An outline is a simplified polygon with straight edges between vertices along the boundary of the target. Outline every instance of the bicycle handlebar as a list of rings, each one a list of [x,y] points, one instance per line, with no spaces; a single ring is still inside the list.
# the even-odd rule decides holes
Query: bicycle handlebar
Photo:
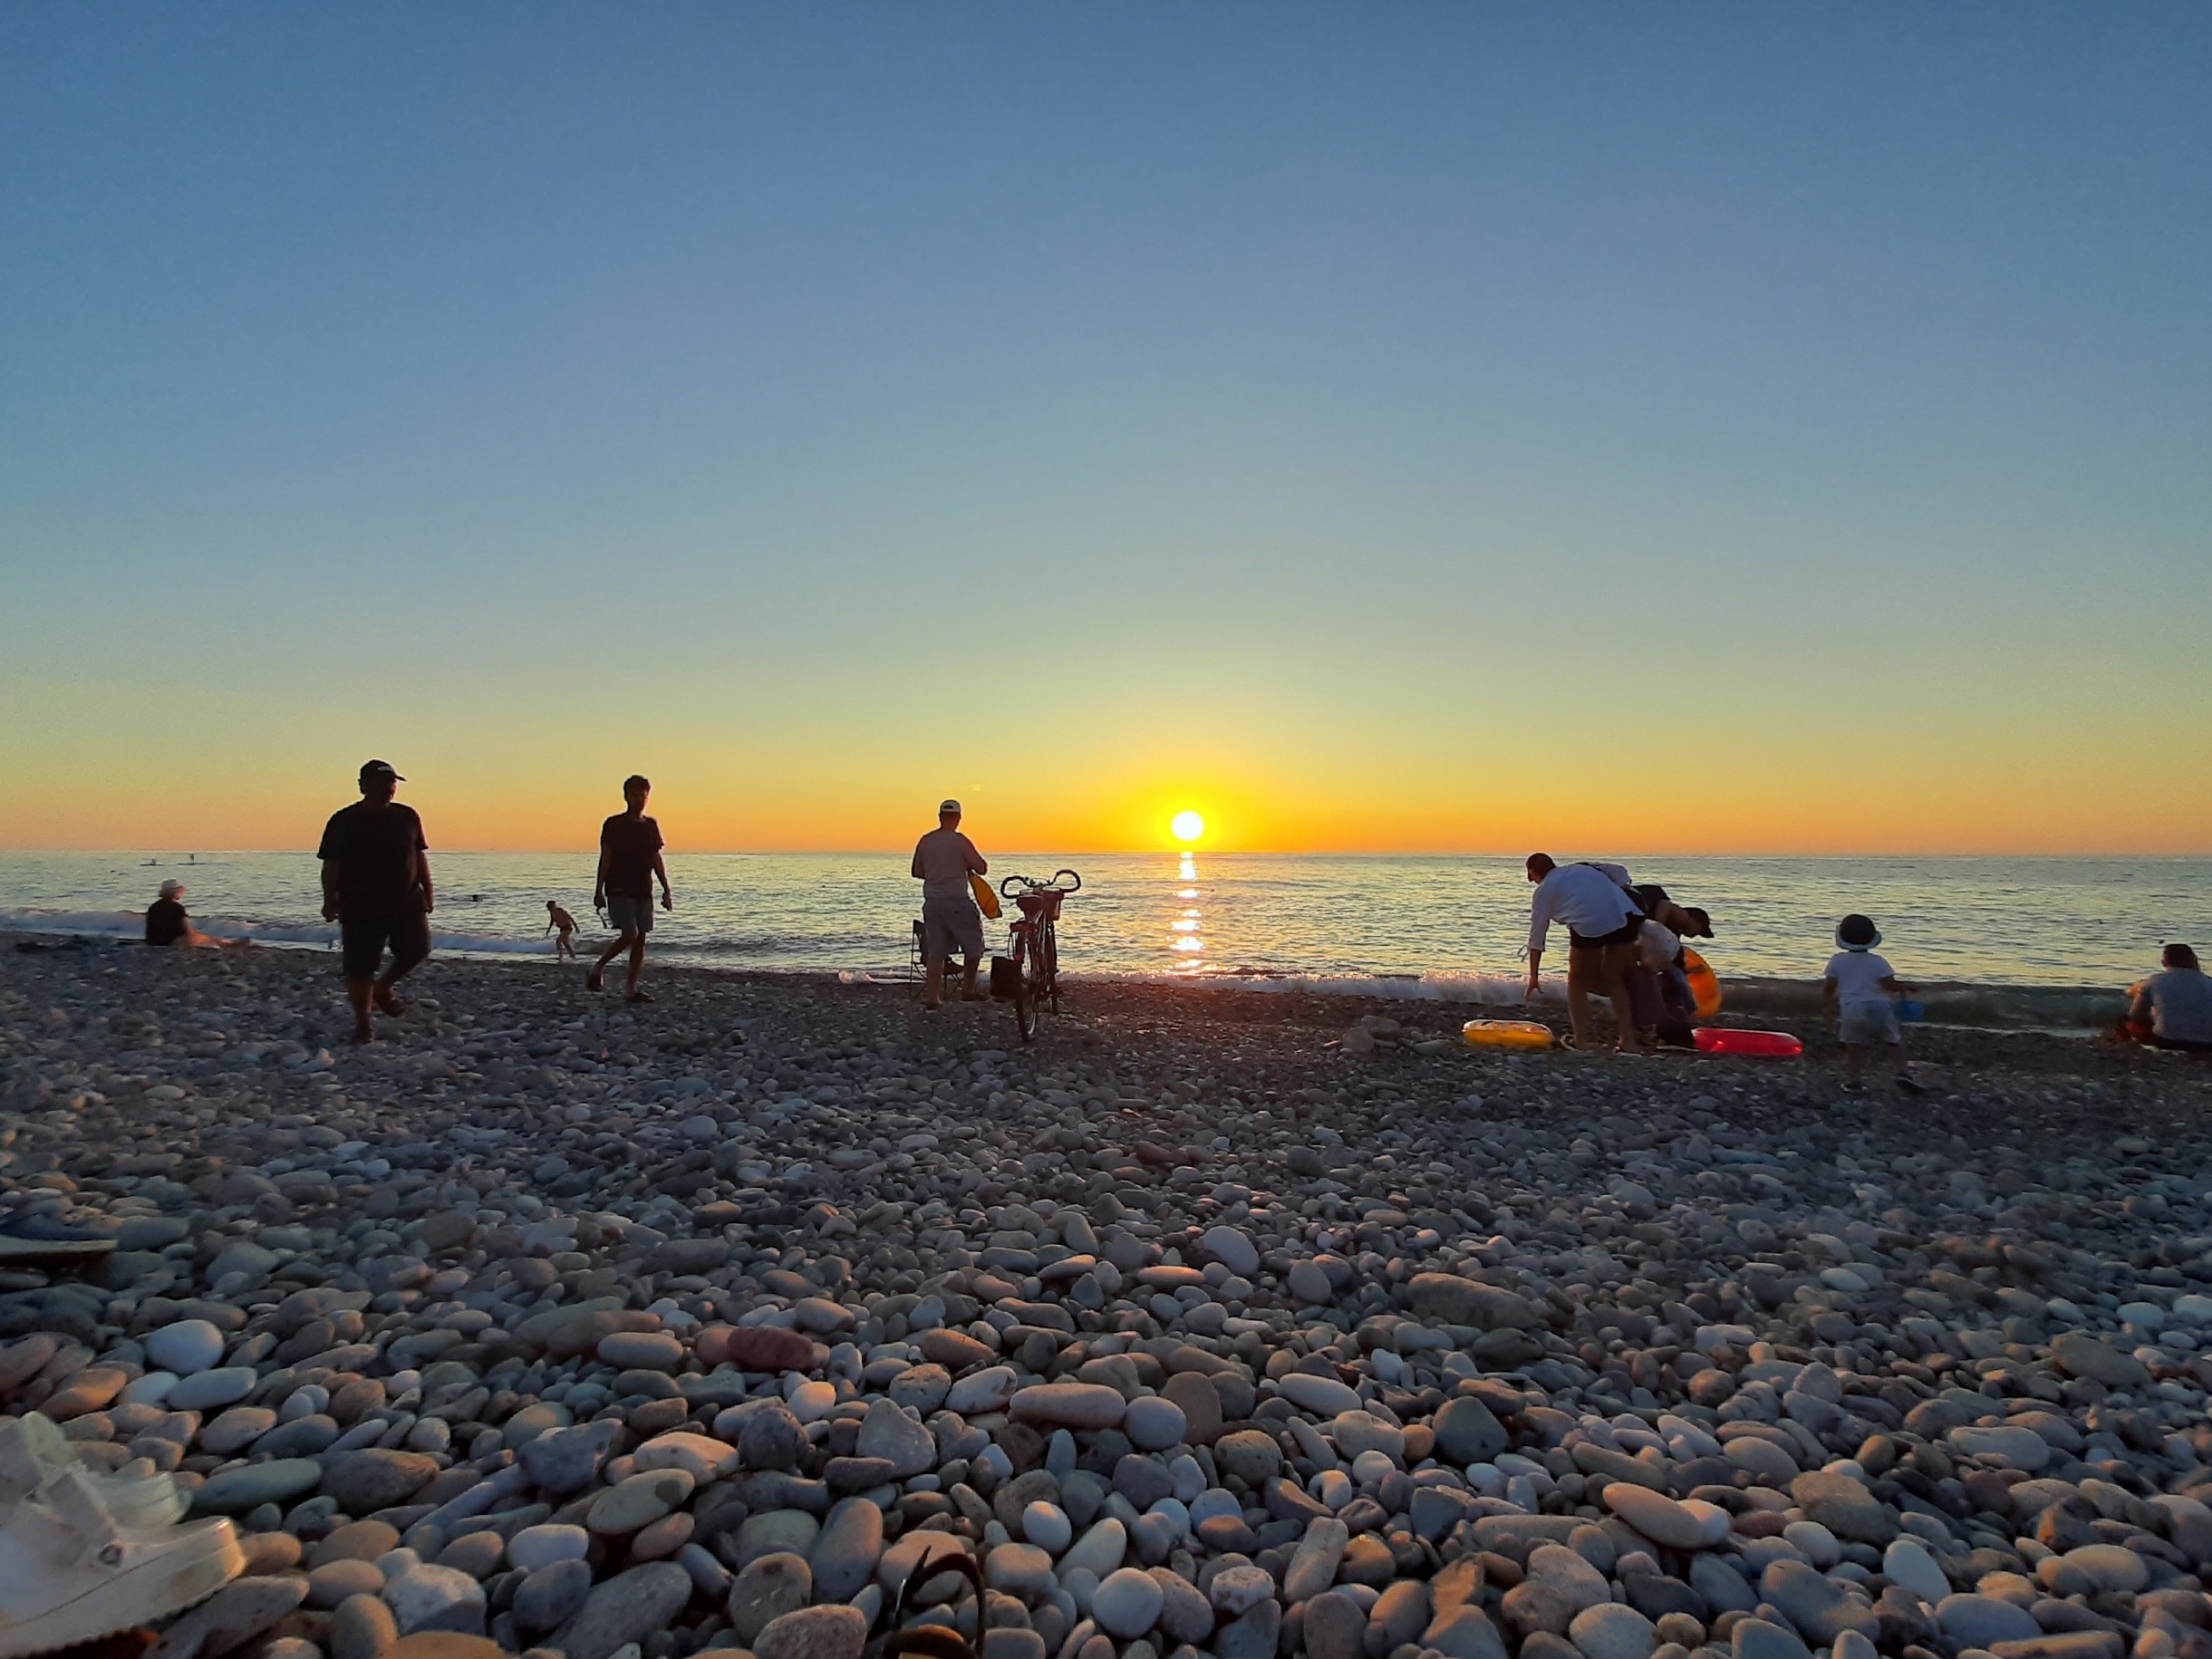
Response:
[[[1051,880],[1042,882],[1019,874],[1006,877],[1000,885],[1000,895],[1009,899],[1017,897],[1017,888],[1026,891],[1056,891],[1068,895],[1081,891],[1083,883],[1079,873],[1071,869],[1063,868],[1056,872]],[[1072,884],[1062,885],[1063,876]]]

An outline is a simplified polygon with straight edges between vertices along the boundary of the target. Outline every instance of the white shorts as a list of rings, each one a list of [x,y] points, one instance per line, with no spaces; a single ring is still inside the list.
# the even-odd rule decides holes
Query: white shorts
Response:
[[[1857,1002],[1844,1005],[1840,1010],[1838,1027],[1839,1040],[1849,1046],[1893,1045],[1901,1042],[1901,1031],[1893,1004],[1883,1002]]]

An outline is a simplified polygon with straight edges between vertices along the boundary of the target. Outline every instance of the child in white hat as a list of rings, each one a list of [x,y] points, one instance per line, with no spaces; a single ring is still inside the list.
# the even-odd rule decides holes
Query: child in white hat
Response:
[[[1908,989],[1898,980],[1888,961],[1873,950],[1881,941],[1880,932],[1869,917],[1855,913],[1844,917],[1834,932],[1839,952],[1828,961],[1823,977],[1823,1005],[1836,1018],[1838,1035],[1847,1052],[1847,1093],[1860,1091],[1865,1048],[1879,1044],[1887,1047],[1888,1069],[1895,1087],[1909,1095],[1924,1092],[1904,1071],[1900,1026],[1892,999]]]

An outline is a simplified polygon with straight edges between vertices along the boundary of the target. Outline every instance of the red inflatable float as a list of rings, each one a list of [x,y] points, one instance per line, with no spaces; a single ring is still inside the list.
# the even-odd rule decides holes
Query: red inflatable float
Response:
[[[1765,1057],[1797,1057],[1802,1054],[1802,1044],[1798,1037],[1786,1033],[1710,1027],[1697,1028],[1693,1037],[1697,1049],[1707,1054]]]

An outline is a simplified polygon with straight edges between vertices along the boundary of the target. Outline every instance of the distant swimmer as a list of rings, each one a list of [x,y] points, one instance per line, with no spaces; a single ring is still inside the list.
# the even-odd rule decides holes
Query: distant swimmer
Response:
[[[548,900],[546,905],[549,914],[546,931],[555,932],[556,960],[575,959],[577,954],[574,945],[574,938],[578,925],[573,916],[555,901]]]
[[[145,941],[150,946],[194,948],[240,947],[251,942],[246,939],[227,940],[202,932],[194,926],[183,903],[187,890],[182,883],[173,879],[162,882],[157,901],[148,909],[145,918]]]
[[[989,864],[970,839],[961,832],[961,806],[956,799],[941,802],[938,828],[921,836],[911,864],[911,875],[923,883],[922,917],[926,976],[923,1007],[933,1009],[940,1006],[946,961],[955,949],[964,959],[963,1000],[981,1000],[977,983],[984,943],[980,913],[973,898],[971,876],[988,873]]]
[[[371,1006],[393,1018],[411,1006],[396,997],[395,984],[426,959],[431,948],[429,918],[434,909],[434,892],[421,820],[413,809],[394,800],[401,776],[388,762],[371,759],[359,771],[360,801],[335,813],[327,823],[317,855],[322,862],[324,919],[340,922],[343,971],[355,1021],[353,1042],[372,1041]],[[377,973],[389,943],[393,964],[380,979]]]
[[[2147,1047],[2192,1053],[2212,1054],[2212,976],[2206,975],[2192,947],[2175,941],[2165,946],[2160,956],[2161,970],[2135,986],[2123,1035]]]
[[[652,786],[646,777],[634,774],[623,783],[625,810],[604,821],[593,903],[619,931],[587,975],[587,989],[596,991],[603,988],[604,969],[614,957],[627,950],[630,955],[625,1000],[635,1004],[652,1000],[639,986],[649,933],[653,926],[652,887],[657,877],[662,911],[673,910],[663,855],[664,842],[656,821],[643,813]]]
[[[1638,969],[1639,937],[1645,916],[1628,884],[1628,873],[1619,865],[1598,863],[1559,864],[1549,854],[1537,853],[1526,859],[1526,879],[1536,885],[1527,949],[1526,994],[1532,1000],[1539,992],[1541,962],[1553,921],[1566,923],[1570,934],[1568,998],[1575,1047],[1585,1052],[1596,1051],[1588,1000],[1593,990],[1609,998],[1618,1033],[1618,1049],[1625,1054],[1643,1053],[1628,977]]]

